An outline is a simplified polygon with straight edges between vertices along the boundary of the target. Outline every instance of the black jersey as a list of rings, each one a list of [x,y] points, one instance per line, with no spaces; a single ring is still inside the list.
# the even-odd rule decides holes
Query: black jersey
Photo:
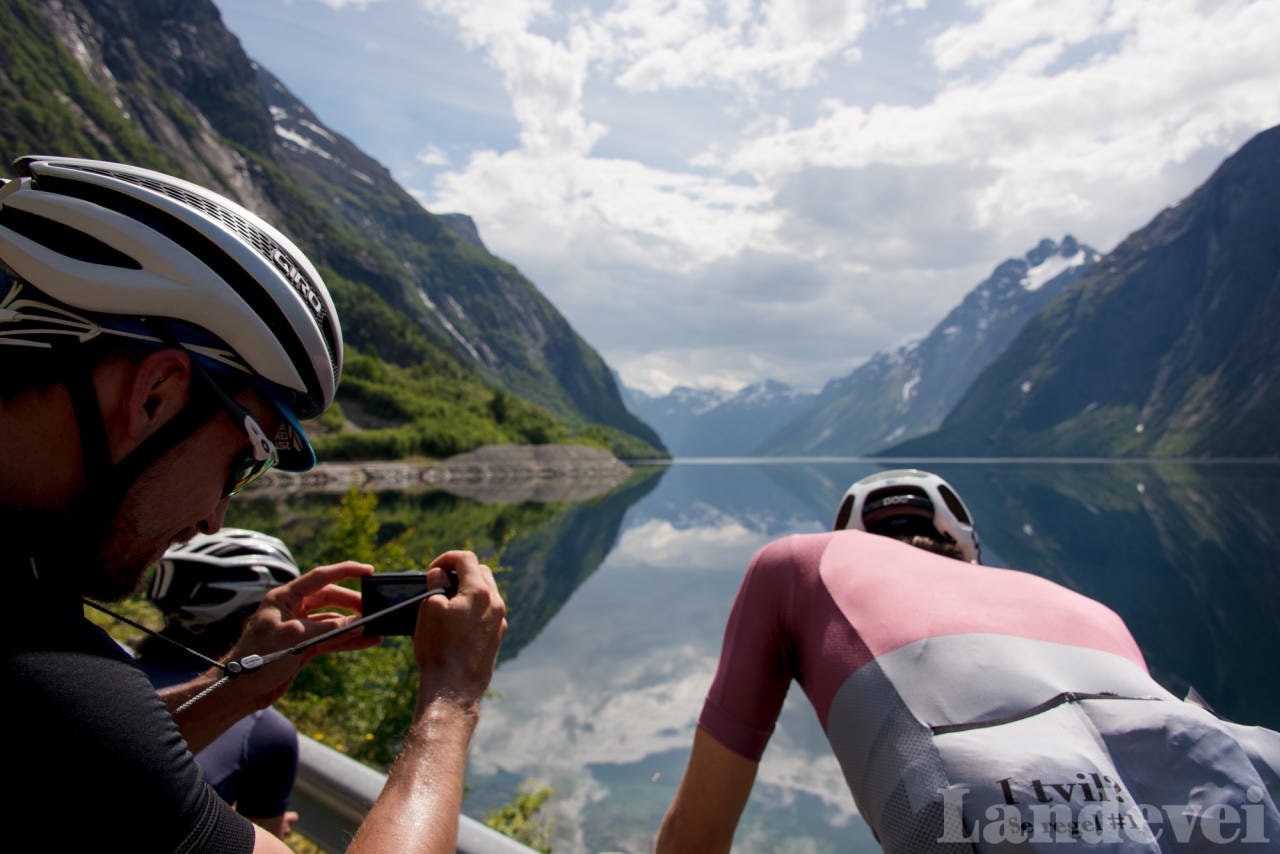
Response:
[[[0,555],[8,608],[0,626],[0,692],[6,707],[5,767],[12,784],[5,849],[17,851],[73,850],[120,850],[143,852],[250,852],[254,844],[254,827],[218,797],[191,756],[176,725],[145,675],[132,662],[130,656],[107,634],[86,619],[76,585],[59,581],[73,575],[63,568],[32,558],[10,540]]]

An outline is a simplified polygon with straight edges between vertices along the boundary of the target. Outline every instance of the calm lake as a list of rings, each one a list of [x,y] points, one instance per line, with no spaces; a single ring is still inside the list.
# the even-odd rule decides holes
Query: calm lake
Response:
[[[716,665],[724,623],[745,566],[756,549],[781,534],[826,530],[848,483],[893,464],[844,460],[760,461],[688,460],[637,470],[637,478],[593,501],[564,505],[538,529],[518,532],[503,551],[511,628],[472,751],[464,811],[476,817],[510,799],[520,782],[534,779],[554,786],[556,796],[543,811],[555,821],[557,852],[646,851],[681,776],[700,706]],[[988,564],[1029,570],[1103,601],[1125,618],[1158,681],[1179,695],[1193,686],[1223,717],[1280,728],[1280,692],[1269,657],[1280,644],[1275,605],[1280,599],[1280,464],[994,461],[928,463],[956,487],[975,515]],[[735,851],[879,851],[861,821],[804,693],[793,686],[738,833]]]

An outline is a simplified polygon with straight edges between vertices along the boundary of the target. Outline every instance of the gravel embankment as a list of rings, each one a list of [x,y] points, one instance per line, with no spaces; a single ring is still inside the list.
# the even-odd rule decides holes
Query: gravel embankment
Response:
[[[572,445],[549,445],[527,446],[489,446],[434,462],[381,461],[357,463],[322,463],[306,474],[271,471],[249,490],[249,494],[307,492],[343,492],[355,485],[377,491],[436,488],[486,503],[546,502],[584,500],[608,491],[630,476],[631,468],[600,448]]]

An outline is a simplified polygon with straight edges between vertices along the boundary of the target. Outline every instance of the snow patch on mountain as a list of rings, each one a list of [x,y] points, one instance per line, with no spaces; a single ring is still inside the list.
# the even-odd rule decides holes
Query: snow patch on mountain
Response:
[[[1059,254],[1051,256],[1039,265],[1029,269],[1023,280],[1023,289],[1029,292],[1035,291],[1054,278],[1070,268],[1084,264],[1089,260],[1086,249],[1083,247],[1073,255],[1069,257],[1065,257]]]

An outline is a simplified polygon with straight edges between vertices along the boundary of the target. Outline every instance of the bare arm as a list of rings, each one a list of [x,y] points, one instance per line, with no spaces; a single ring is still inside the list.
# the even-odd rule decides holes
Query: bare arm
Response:
[[[262,826],[255,823],[253,827],[255,832],[255,843],[252,854],[292,854],[291,849],[278,837]]]
[[[338,608],[359,612],[360,592],[337,586],[335,582],[368,574],[374,570],[370,565],[348,561],[311,570],[300,577],[267,593],[257,611],[251,616],[239,641],[223,661],[236,660],[250,654],[263,655],[290,647],[356,619],[359,615],[343,616],[326,609]],[[366,648],[379,642],[355,630],[310,648],[297,655],[288,655],[254,673],[244,674],[224,682],[210,697],[202,699],[174,718],[191,751],[196,754],[242,717],[270,705],[285,692],[303,665],[316,654]],[[224,674],[213,667],[187,683],[162,690],[159,694],[171,712],[217,682]]]
[[[506,628],[505,608],[491,571],[470,552],[449,552],[434,560],[430,587],[443,581],[442,569],[457,573],[458,591],[452,599],[433,597],[421,605],[414,637],[415,659],[420,670],[417,706],[404,745],[389,773],[387,784],[348,848],[349,854],[380,852],[455,852],[467,754],[479,716],[479,703],[492,675],[500,642]]]
[[[697,727],[688,764],[674,799],[663,820],[655,847],[658,854],[678,854],[682,852],[729,852],[737,825],[753,785],[759,763],[740,756],[722,745],[704,729]]]
[[[246,816],[252,822],[262,828],[267,830],[276,837],[283,839],[291,832],[293,824],[297,822],[299,817],[298,813],[293,811],[287,811],[275,816],[262,818]]]

